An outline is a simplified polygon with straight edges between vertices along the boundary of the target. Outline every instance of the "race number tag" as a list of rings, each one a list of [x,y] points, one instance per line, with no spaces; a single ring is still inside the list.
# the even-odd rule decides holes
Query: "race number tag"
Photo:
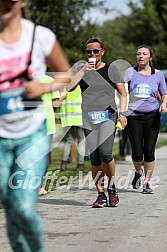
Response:
[[[133,92],[135,97],[142,98],[149,98],[152,92],[152,88],[151,85],[142,83],[138,84],[135,84],[134,87]]]
[[[90,119],[93,124],[98,124],[104,121],[110,120],[109,119],[108,110],[104,110],[106,111],[96,111],[88,112],[88,115]]]
[[[25,108],[24,109],[24,104],[22,100],[23,88],[17,88],[15,89],[11,89],[5,90],[0,92],[0,115],[10,114],[11,113],[23,111]]]

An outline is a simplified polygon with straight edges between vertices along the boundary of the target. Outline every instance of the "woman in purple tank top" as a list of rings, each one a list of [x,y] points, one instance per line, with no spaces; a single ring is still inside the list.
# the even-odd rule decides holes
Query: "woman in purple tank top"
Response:
[[[143,172],[142,165],[144,166],[144,173],[145,177],[144,180],[142,193],[147,194],[154,193],[150,186],[155,163],[155,146],[159,132],[160,128],[160,113],[167,113],[167,90],[164,77],[162,72],[156,69],[152,66],[153,52],[151,48],[144,45],[138,46],[136,58],[137,62],[135,68],[130,68],[126,71],[125,76],[125,80],[128,84],[129,96],[129,102],[127,114],[128,126],[128,131],[132,149],[132,158],[135,169],[135,175],[133,180],[132,185],[134,189],[138,189],[141,185],[141,177]],[[158,98],[159,98],[161,102],[160,109],[159,107]]]

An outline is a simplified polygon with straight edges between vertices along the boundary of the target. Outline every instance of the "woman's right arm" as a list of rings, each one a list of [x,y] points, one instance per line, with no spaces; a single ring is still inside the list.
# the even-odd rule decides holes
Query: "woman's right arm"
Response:
[[[78,85],[80,81],[83,77],[85,73],[84,70],[84,68],[82,68],[82,69],[77,72],[78,73],[73,74],[72,79],[71,77],[71,82],[67,84],[69,85],[66,86],[66,90],[69,92],[75,90]]]
[[[48,57],[47,56],[46,62],[50,68],[51,68],[54,73],[54,81],[47,85],[41,85],[37,82],[33,81],[28,82],[25,86],[26,92],[28,97],[31,98],[37,97],[42,95],[46,93],[50,93],[57,90],[61,90],[66,86],[67,91],[71,91],[75,89],[82,78],[84,76],[85,72],[92,69],[92,65],[91,67],[88,62],[79,61],[71,68],[66,58],[58,41],[56,41],[51,52]],[[79,70],[77,70],[73,71],[76,67],[77,65]]]
[[[69,83],[71,82],[71,79],[70,66],[67,59],[66,58],[58,41],[56,40],[54,43],[53,47],[50,54],[48,55],[46,59],[46,63],[51,69],[54,73],[54,79],[50,84],[46,85],[42,85],[38,82],[33,80],[25,83],[25,92],[27,96],[29,99],[33,98],[38,97],[46,93],[50,93],[56,90],[60,90]]]
[[[62,51],[61,47],[58,42],[56,42],[52,51],[47,60],[47,62],[51,69],[56,72],[55,77],[54,75],[55,78],[52,85],[52,91],[59,89],[62,89],[65,85],[67,90],[67,91],[71,91],[75,89],[78,85],[78,84],[84,75],[87,68],[89,64],[84,61],[79,61],[74,64],[70,69],[70,67]]]

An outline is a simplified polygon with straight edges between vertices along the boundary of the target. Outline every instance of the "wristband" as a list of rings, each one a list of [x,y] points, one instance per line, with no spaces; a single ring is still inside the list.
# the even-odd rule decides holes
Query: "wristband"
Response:
[[[119,112],[119,115],[122,116],[126,117],[126,112]]]

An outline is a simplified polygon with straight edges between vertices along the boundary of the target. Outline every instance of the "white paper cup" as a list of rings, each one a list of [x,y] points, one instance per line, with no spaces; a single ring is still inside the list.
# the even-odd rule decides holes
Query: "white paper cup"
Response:
[[[95,69],[96,62],[96,58],[92,57],[88,59],[88,62],[92,62],[93,64],[93,69]]]

